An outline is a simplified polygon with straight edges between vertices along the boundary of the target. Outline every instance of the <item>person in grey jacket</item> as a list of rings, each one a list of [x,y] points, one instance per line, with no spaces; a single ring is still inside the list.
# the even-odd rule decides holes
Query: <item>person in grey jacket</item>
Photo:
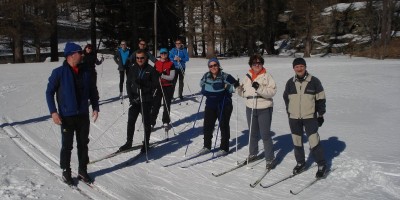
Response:
[[[258,55],[254,55],[250,57],[249,62],[250,70],[242,80],[243,80],[241,84],[237,89],[238,94],[242,97],[246,98],[246,113],[248,125],[250,130],[249,153],[248,162],[253,161],[256,157],[258,153],[258,143],[260,135],[264,145],[264,152],[266,160],[266,168],[270,169],[274,168],[276,163],[273,148],[272,135],[270,131],[273,109],[273,101],[272,97],[276,94],[277,88],[274,80],[264,67],[264,60],[262,56]]]
[[[324,177],[326,170],[326,162],[324,156],[323,148],[320,143],[320,138],[318,132],[318,127],[322,126],[324,120],[323,116],[326,111],[326,102],[325,93],[320,80],[316,77],[308,73],[306,69],[306,61],[302,58],[296,58],[293,62],[293,68],[296,75],[288,80],[283,95],[289,120],[289,125],[291,130],[294,147],[294,153],[297,164],[293,170],[293,174],[301,173],[305,168],[305,155],[302,138],[304,131],[308,137],[311,152],[318,166],[318,170],[316,174],[316,178]]]

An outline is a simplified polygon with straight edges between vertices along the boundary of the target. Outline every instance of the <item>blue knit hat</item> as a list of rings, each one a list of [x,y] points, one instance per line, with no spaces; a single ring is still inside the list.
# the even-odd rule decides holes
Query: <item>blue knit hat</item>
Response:
[[[215,58],[210,58],[208,62],[208,66],[209,66],[211,62],[215,62],[219,65],[217,66],[220,66],[219,60],[218,59],[214,57]]]
[[[72,42],[67,42],[64,49],[64,56],[67,57],[70,55],[71,55],[76,52],[81,51],[82,51],[82,50],[81,46],[78,45]]]

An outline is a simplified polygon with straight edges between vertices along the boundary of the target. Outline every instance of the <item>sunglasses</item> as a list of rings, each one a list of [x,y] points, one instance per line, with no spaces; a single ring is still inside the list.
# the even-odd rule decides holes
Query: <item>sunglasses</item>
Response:
[[[255,62],[251,64],[253,65],[251,66],[260,66],[264,64],[261,62]]]
[[[145,57],[136,57],[137,60],[141,60],[146,58]]]
[[[210,68],[216,67],[219,67],[219,65],[217,64],[214,64],[212,65],[207,66]]]
[[[167,52],[164,52],[159,54],[163,55],[161,54],[167,54]]]

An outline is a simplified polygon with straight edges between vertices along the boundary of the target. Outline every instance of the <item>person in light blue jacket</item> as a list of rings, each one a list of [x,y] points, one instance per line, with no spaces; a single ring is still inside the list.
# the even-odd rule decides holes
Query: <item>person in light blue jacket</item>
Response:
[[[178,38],[177,40],[176,38],[175,45],[176,47],[171,49],[169,53],[169,58],[174,64],[176,71],[174,81],[174,86],[175,88],[178,79],[179,77],[179,85],[178,94],[180,99],[183,100],[183,94],[182,96],[184,84],[184,79],[186,67],[186,62],[188,62],[189,58],[187,50],[183,45],[182,40]]]
[[[120,77],[119,90],[120,92],[119,97],[122,98],[123,96],[123,86],[125,79],[125,73],[127,77],[128,76],[129,70],[129,68],[131,64],[129,59],[132,53],[132,51],[127,46],[127,42],[124,40],[122,40],[120,44],[120,46],[115,53],[114,57],[114,61],[118,64],[118,68]]]

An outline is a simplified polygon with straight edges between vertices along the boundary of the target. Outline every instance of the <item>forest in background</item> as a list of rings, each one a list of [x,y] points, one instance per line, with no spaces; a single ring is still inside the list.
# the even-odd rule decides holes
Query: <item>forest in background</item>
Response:
[[[155,51],[161,47],[172,48],[175,38],[182,38],[186,44],[190,57],[239,56],[257,53],[270,55],[302,53],[305,58],[316,54],[324,56],[333,53],[339,53],[383,59],[400,57],[398,30],[400,30],[400,2],[392,0],[371,1],[309,0],[156,0],[35,0],[0,0],[0,43],[2,47],[0,54],[6,54],[9,50],[15,63],[25,62],[25,49],[31,48],[36,57],[35,61],[40,61],[40,56],[47,48],[52,61],[57,61],[59,56],[58,44],[70,40],[86,40],[98,47],[100,42],[104,48],[103,51],[114,51],[121,40],[126,40],[132,48],[136,48],[139,39],[145,39],[148,43],[151,51]]]

